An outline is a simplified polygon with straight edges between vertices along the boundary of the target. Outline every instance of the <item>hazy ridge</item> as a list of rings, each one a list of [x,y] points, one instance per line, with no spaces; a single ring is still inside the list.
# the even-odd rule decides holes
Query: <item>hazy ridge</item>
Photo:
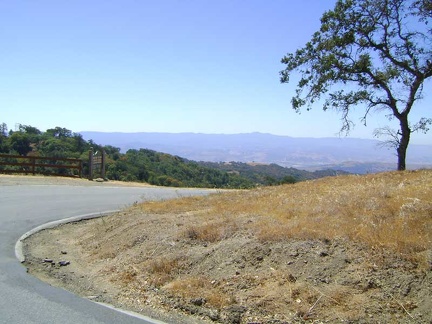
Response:
[[[98,144],[115,146],[120,148],[122,152],[132,149],[144,148],[179,156],[195,161],[224,162],[234,161],[241,162],[276,163],[282,166],[316,170],[330,168],[362,173],[391,170],[396,168],[396,157],[394,151],[386,148],[379,147],[379,141],[367,139],[347,138],[299,138],[259,133],[235,134],[170,133],[152,133],[148,132],[130,133],[84,131],[79,133],[87,140],[92,140]],[[407,162],[408,168],[432,167],[432,145],[412,145],[409,147]]]

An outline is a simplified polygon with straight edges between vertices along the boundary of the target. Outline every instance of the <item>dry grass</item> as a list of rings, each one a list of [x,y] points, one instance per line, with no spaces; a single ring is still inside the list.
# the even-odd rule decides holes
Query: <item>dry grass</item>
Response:
[[[215,242],[223,240],[228,238],[233,235],[238,229],[238,225],[231,219],[226,219],[221,222],[220,220],[202,224],[191,225],[187,227],[185,231],[181,233],[180,237],[185,237],[194,240],[198,240],[206,242]]]
[[[147,272],[150,276],[150,284],[154,286],[159,287],[174,279],[183,265],[182,258],[168,258],[164,256],[151,259],[147,262],[147,266],[146,268]]]
[[[430,267],[427,255],[432,247],[432,170],[383,173],[360,176],[340,176],[283,186],[262,188],[254,190],[149,203],[138,206],[144,214],[179,214],[176,240],[214,246],[221,245],[236,236],[257,240],[263,244],[301,240],[319,240],[326,242],[341,240],[353,241],[368,246],[375,255],[363,263],[365,267],[370,262],[371,271],[382,262],[388,262],[391,253],[396,253],[406,259],[414,262],[423,271]],[[394,303],[394,309],[405,307],[383,297],[380,301],[374,301],[375,285],[360,287],[340,285],[336,282],[324,286],[296,280],[284,266],[269,274],[264,272],[259,276],[244,274],[237,280],[242,280],[242,290],[246,285],[249,292],[246,300],[241,300],[234,287],[237,279],[228,277],[215,284],[205,277],[188,275],[180,270],[177,276],[172,275],[177,265],[171,265],[167,271],[162,267],[156,278],[166,278],[158,283],[171,294],[189,300],[199,297],[205,299],[208,307],[222,308],[232,304],[245,304],[282,318],[289,318],[293,311],[304,320],[312,319],[330,310],[337,319],[357,320],[363,317],[368,307],[380,307],[381,302]],[[363,277],[365,272],[359,268],[354,276]]]
[[[183,235],[191,239],[213,242],[227,238],[240,230],[248,230],[262,242],[295,239],[326,239],[347,238],[351,240],[367,243],[372,247],[391,249],[409,255],[426,250],[432,243],[432,171],[428,170],[395,172],[360,176],[341,176],[276,187],[263,188],[245,192],[213,195],[209,197],[193,197],[141,205],[142,210],[148,213],[188,213],[203,221],[184,230]]]
[[[204,309],[217,311],[220,316],[218,320],[225,323],[241,323],[224,317],[228,310],[243,305],[249,310],[242,317],[242,323],[263,322],[268,319],[294,323],[324,318],[327,322],[360,321],[390,322],[395,315],[395,322],[412,318],[410,313],[425,314],[423,318],[430,317],[432,237],[432,169],[356,176],[340,176],[288,185],[214,194],[203,197],[192,197],[138,204],[115,215],[93,220],[63,233],[60,238],[71,235],[68,242],[75,241],[83,253],[74,264],[85,264],[99,283],[109,280],[121,302],[134,307],[142,307],[136,300],[160,307],[182,309],[193,314]],[[49,235],[45,239],[52,243],[53,237]]]
[[[221,308],[235,303],[235,299],[231,295],[227,294],[221,289],[216,288],[209,282],[208,278],[203,277],[199,277],[185,276],[177,279],[168,284],[165,288],[173,294],[181,296],[183,298],[191,300],[201,298],[206,305],[213,307]]]

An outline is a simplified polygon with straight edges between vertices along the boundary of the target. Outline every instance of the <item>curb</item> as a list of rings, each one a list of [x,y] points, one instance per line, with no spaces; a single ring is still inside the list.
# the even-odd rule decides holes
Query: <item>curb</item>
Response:
[[[60,225],[83,220],[98,218],[103,217],[121,210],[111,210],[113,211],[108,211],[81,215],[50,222],[43,224],[32,229],[21,236],[15,245],[15,256],[21,263],[25,262],[25,256],[23,252],[23,241],[30,236],[35,234],[45,229],[48,229],[56,227]],[[147,323],[160,324],[166,324],[166,323],[135,312],[122,309],[109,304],[93,301],[87,298],[81,297],[95,303],[105,307],[130,316],[146,321]]]
[[[45,229],[48,229],[56,227],[60,225],[83,220],[97,218],[105,216],[120,211],[118,210],[111,210],[113,211],[108,211],[81,215],[67,218],[59,220],[46,223],[36,227],[27,232],[21,236],[18,240],[15,245],[15,256],[21,263],[25,262],[25,256],[23,252],[23,241],[30,236],[39,232]]]

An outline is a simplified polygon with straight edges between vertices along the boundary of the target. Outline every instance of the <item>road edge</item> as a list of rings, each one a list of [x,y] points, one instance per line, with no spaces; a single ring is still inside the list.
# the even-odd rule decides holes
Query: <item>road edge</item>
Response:
[[[27,238],[43,230],[53,228],[65,224],[84,220],[98,218],[110,215],[121,210],[113,210],[109,211],[99,212],[75,216],[59,220],[49,222],[38,226],[30,230],[21,236],[18,240],[15,245],[15,256],[21,263],[25,263],[25,256],[23,252],[23,241]],[[84,297],[79,297],[87,300],[105,307],[130,316],[144,320],[148,323],[159,324],[166,324],[168,323],[158,320],[154,319],[144,315],[131,311],[122,309],[106,303],[98,302],[92,300]]]
[[[75,216],[46,223],[38,226],[30,230],[21,236],[18,240],[15,245],[15,256],[21,263],[25,263],[25,256],[23,252],[23,240],[45,229],[48,229],[56,227],[60,225],[83,220],[97,218],[105,216],[120,211],[118,210],[113,210],[109,211],[99,212],[87,214]]]

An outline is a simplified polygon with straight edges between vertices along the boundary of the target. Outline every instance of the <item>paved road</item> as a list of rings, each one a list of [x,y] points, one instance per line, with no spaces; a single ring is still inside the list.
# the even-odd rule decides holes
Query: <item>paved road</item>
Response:
[[[60,323],[64,324],[89,323],[152,323],[152,321],[134,317],[113,310],[79,297],[62,289],[52,287],[27,274],[25,269],[16,258],[14,250],[15,244],[21,235],[39,225],[60,219],[92,213],[100,213],[120,209],[137,201],[167,198],[206,193],[201,190],[142,187],[115,187],[105,184],[99,186],[77,185],[72,186],[64,185],[38,185],[36,180],[29,183],[6,184],[0,177],[0,323]]]

